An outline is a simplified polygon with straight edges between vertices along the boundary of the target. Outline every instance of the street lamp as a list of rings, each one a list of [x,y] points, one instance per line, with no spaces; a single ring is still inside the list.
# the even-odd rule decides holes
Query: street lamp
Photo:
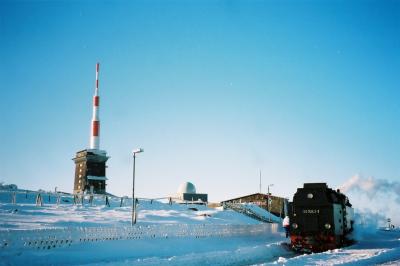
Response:
[[[270,187],[271,187],[275,184],[269,184],[267,190],[268,188],[267,192],[268,198],[268,206],[267,204],[269,215],[269,222],[271,222],[271,216],[270,207],[271,203],[270,194]]]
[[[270,189],[268,189],[274,185],[275,184],[270,184],[269,183],[267,192],[268,196],[270,193]]]
[[[140,153],[144,151],[142,148],[137,149],[133,150],[133,178],[132,195],[132,210],[131,225],[132,227],[135,223],[136,225],[136,206],[134,190],[135,190],[135,164],[136,154]]]

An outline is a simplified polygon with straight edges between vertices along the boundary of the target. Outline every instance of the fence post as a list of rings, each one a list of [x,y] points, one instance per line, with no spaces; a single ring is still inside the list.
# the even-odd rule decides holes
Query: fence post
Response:
[[[43,206],[42,197],[40,193],[36,196],[36,206],[41,206],[42,207]]]
[[[58,207],[60,205],[61,197],[60,195],[57,195],[57,200],[56,203]]]
[[[89,202],[91,207],[93,206],[93,202],[94,196],[92,193],[89,198]]]
[[[110,207],[110,205],[109,201],[108,196],[106,196],[106,200],[105,205],[109,207]]]
[[[13,192],[12,197],[12,204],[14,204],[15,206],[16,202],[16,192]]]

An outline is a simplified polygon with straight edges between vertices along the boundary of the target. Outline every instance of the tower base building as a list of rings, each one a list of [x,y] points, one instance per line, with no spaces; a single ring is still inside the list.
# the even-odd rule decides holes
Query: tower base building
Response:
[[[75,170],[74,193],[87,193],[106,194],[106,167],[107,169],[106,163],[109,158],[104,150],[90,149],[85,149],[76,153],[76,157],[73,159],[75,163]]]

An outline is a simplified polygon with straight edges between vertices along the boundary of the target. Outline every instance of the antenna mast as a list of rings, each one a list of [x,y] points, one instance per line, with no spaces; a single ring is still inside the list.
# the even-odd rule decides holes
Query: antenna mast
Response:
[[[95,89],[95,93],[93,97],[93,107],[92,124],[90,142],[90,148],[93,149],[99,149],[100,138],[99,137],[100,130],[99,111],[99,63],[97,63],[96,66],[96,78]]]

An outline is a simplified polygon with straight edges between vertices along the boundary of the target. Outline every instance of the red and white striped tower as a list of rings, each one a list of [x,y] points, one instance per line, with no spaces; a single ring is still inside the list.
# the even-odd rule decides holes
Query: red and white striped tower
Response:
[[[93,97],[93,107],[92,124],[90,142],[90,148],[93,149],[99,149],[100,139],[100,131],[99,110],[99,91],[98,93],[99,87],[99,63],[97,63],[96,66],[96,82],[95,93]]]

